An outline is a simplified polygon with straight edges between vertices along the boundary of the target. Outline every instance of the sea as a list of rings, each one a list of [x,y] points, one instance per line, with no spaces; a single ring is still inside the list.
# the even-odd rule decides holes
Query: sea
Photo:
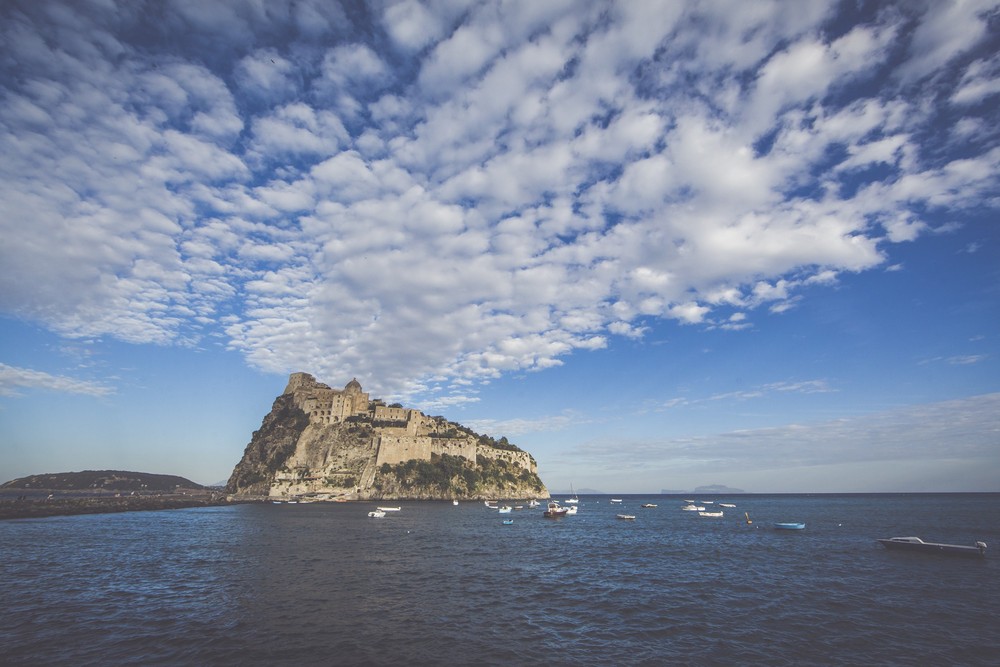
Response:
[[[0,664],[13,665],[1000,665],[1000,494],[742,495],[726,496],[661,495],[581,496],[577,515],[552,520],[528,506],[503,515],[479,502],[422,502],[262,504],[0,521]],[[886,551],[875,539],[911,535],[935,542],[990,545],[984,557],[965,558]],[[723,512],[723,517],[705,517],[681,509],[688,499]],[[366,514],[378,504],[401,508],[378,519]],[[804,531],[775,530],[774,522],[805,522]]]

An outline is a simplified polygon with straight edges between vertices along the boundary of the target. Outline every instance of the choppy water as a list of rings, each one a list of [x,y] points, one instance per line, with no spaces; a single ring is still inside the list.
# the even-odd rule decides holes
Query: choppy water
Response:
[[[0,522],[0,663],[31,665],[339,665],[362,664],[495,665],[611,665],[1000,664],[1000,494],[949,495],[747,496],[704,498],[737,503],[719,520],[681,511],[679,497],[631,496],[617,506],[604,497],[582,497],[579,515],[553,520],[532,509],[501,516],[479,504],[398,502],[404,509],[379,520],[367,518],[368,504],[254,505]],[[874,539],[915,534],[928,540],[964,544],[983,539],[992,547],[984,560],[886,552]],[[769,528],[773,521],[806,521],[804,532],[781,532]],[[638,516],[633,523],[614,518],[623,510]]]

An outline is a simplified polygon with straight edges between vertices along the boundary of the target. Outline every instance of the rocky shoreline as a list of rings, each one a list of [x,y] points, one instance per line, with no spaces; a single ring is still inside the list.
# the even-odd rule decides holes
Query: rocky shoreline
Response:
[[[104,495],[42,495],[38,494],[24,495],[4,494],[0,499],[0,520],[35,518],[88,514],[179,509],[228,505],[233,503],[223,494],[207,492],[194,494]]]

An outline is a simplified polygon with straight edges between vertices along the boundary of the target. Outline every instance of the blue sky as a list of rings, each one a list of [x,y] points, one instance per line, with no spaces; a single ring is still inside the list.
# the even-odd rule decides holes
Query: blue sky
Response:
[[[548,487],[643,493],[721,483],[755,492],[1000,491],[1000,186],[1000,6],[994,2],[410,2],[53,2],[3,2],[0,13],[0,479],[65,470],[117,468],[179,474],[206,484],[226,479],[291,371],[306,371],[336,387],[356,376],[370,393],[507,438],[534,454]]]

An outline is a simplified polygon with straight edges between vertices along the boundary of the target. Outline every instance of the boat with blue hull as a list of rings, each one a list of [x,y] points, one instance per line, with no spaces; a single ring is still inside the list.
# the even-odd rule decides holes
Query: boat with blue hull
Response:
[[[805,529],[805,523],[799,522],[779,522],[773,524],[773,528],[780,530],[801,530]]]
[[[974,546],[957,545],[927,542],[918,537],[898,537],[878,539],[877,541],[888,549],[895,550],[947,555],[984,557],[987,547],[986,543],[977,540]]]

